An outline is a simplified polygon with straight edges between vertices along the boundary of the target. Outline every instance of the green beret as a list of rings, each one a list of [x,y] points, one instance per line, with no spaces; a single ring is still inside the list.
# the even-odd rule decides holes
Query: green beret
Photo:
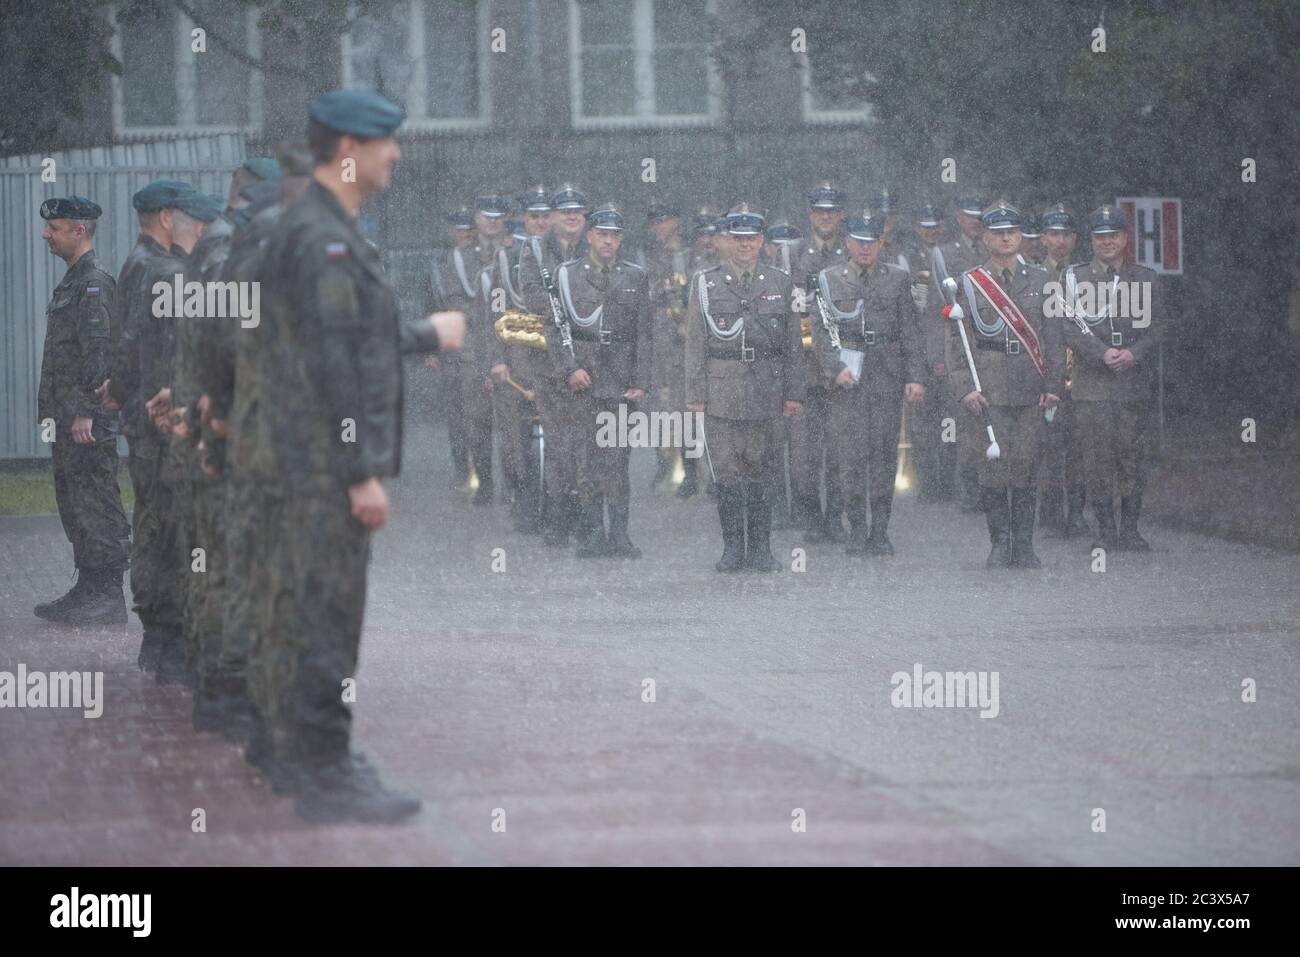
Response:
[[[380,138],[390,136],[400,125],[403,118],[401,109],[390,101],[374,92],[356,89],[333,90],[318,96],[310,103],[309,115],[313,120],[341,133],[366,138]]]
[[[174,203],[176,208],[195,219],[206,223],[210,223],[219,217],[224,209],[225,205],[223,201],[217,197],[199,192],[195,189],[181,195]]]
[[[193,187],[187,182],[170,179],[160,179],[149,184],[134,194],[132,204],[135,210],[144,213],[156,212],[165,208],[174,207],[178,198],[188,192],[193,192]]]
[[[255,157],[247,160],[243,163],[241,168],[251,173],[260,180],[271,180],[278,179],[281,175],[280,165],[275,159],[268,157]]]
[[[102,209],[98,204],[86,198],[78,196],[70,196],[65,198],[51,198],[43,202],[40,208],[40,216],[45,220],[58,219],[97,220],[102,214]]]

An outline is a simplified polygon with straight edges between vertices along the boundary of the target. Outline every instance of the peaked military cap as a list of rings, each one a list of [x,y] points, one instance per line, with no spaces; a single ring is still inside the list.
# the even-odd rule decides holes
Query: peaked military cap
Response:
[[[983,211],[984,205],[978,196],[974,194],[965,194],[957,199],[957,208],[960,212],[971,216],[980,217]]]
[[[678,206],[670,203],[657,203],[651,205],[647,213],[647,222],[651,223],[681,216],[681,212]]]
[[[359,89],[342,89],[321,94],[311,101],[308,115],[318,122],[343,134],[366,138],[378,138],[391,136],[400,125],[403,119],[402,111],[397,105],[375,92]]]
[[[217,197],[194,190],[183,194],[175,201],[175,207],[189,216],[202,222],[210,223],[220,216],[224,208],[224,202]]]
[[[549,196],[544,187],[538,184],[527,191],[520,199],[520,204],[526,212],[549,212],[552,208]]]
[[[170,179],[160,179],[150,183],[134,194],[132,200],[133,207],[136,211],[146,213],[156,212],[164,208],[175,207],[178,198],[188,192],[193,192],[193,187],[187,182]]]
[[[793,243],[801,241],[803,237],[801,230],[783,220],[772,226],[767,232],[767,240],[778,243]]]
[[[878,241],[882,238],[884,231],[884,219],[870,210],[864,210],[849,218],[846,224],[846,232],[849,237],[862,241]]]
[[[1018,228],[1021,224],[1023,219],[1021,212],[1004,200],[998,200],[988,207],[983,213],[981,217],[984,228],[988,230],[994,230]]]
[[[606,204],[591,212],[587,218],[587,228],[592,228],[604,231],[610,231],[623,232],[625,224],[623,214],[612,204]]]
[[[566,183],[551,197],[551,207],[556,210],[587,209],[587,200],[584,194],[571,184]]]
[[[90,199],[74,195],[64,198],[53,198],[45,200],[40,207],[40,216],[45,220],[58,219],[97,220],[102,214],[102,208]]]
[[[255,157],[247,160],[242,164],[241,168],[251,173],[260,180],[271,180],[278,179],[282,173],[280,165],[274,158],[266,157]]]
[[[1089,228],[1093,235],[1123,232],[1127,226],[1127,220],[1123,212],[1119,208],[1109,205],[1103,205],[1092,213],[1089,217]]]
[[[1043,230],[1053,231],[1076,232],[1077,227],[1073,216],[1063,204],[1059,203],[1042,213],[1040,220],[1040,224]]]
[[[475,228],[475,223],[472,211],[467,207],[462,207],[446,215],[446,221],[451,225],[458,229],[470,230]]]
[[[1038,217],[1031,213],[1027,213],[1022,216],[1022,220],[1020,228],[1022,235],[1027,238],[1037,238],[1041,237],[1041,228]]]
[[[748,203],[742,203],[730,210],[725,218],[726,230],[728,234],[737,236],[760,235],[764,232],[765,218],[758,212],[750,209]]]
[[[698,234],[702,232],[709,233],[713,233],[717,231],[717,218],[715,213],[706,207],[702,207],[694,216],[692,220],[692,227],[693,233]]]
[[[928,228],[937,227],[943,223],[944,217],[941,209],[933,204],[926,203],[915,209],[914,216],[916,225]]]
[[[811,209],[838,209],[843,207],[845,199],[843,192],[828,182],[823,182],[809,193],[808,198]]]
[[[499,218],[504,217],[508,214],[510,207],[510,202],[507,197],[493,193],[478,195],[475,201],[476,211],[491,218]]]
[[[876,213],[887,214],[894,212],[894,206],[887,187],[875,196],[872,208]]]

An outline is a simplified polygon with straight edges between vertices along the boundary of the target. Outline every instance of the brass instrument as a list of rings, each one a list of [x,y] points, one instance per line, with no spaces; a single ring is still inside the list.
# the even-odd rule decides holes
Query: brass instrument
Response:
[[[802,341],[802,346],[805,351],[811,351],[813,347],[813,343],[810,318],[805,314],[800,320]]]
[[[521,345],[532,348],[547,349],[547,342],[543,332],[545,320],[540,316],[516,310],[507,310],[494,324],[494,330],[499,341],[508,344]]]
[[[688,280],[685,274],[679,271],[675,271],[664,275],[660,285],[661,301],[671,304],[665,307],[665,314],[675,322],[680,323],[686,313],[688,297],[687,285]]]

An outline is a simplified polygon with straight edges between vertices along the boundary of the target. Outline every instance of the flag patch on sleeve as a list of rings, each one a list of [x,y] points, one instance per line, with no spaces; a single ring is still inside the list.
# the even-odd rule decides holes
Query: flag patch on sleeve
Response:
[[[90,296],[98,296],[100,293],[100,287],[96,286],[87,286],[86,289],[86,294]]]
[[[332,242],[325,245],[325,253],[328,259],[340,259],[349,257],[349,250],[347,244],[343,242]]]

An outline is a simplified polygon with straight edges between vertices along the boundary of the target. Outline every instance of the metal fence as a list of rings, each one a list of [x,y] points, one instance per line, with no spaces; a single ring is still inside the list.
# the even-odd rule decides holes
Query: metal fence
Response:
[[[132,194],[152,180],[165,177],[187,180],[200,190],[225,196],[231,171],[245,160],[246,145],[241,135],[223,134],[73,150],[57,153],[0,159],[0,343],[4,344],[0,367],[0,460],[41,458],[50,455],[48,445],[41,441],[36,405],[45,328],[45,309],[55,286],[67,270],[63,262],[51,254],[40,237],[43,227],[38,208],[45,198],[74,194],[89,197],[104,209],[94,240],[100,263],[115,275],[139,233],[131,201]],[[53,158],[54,182],[42,181],[43,162]]]

